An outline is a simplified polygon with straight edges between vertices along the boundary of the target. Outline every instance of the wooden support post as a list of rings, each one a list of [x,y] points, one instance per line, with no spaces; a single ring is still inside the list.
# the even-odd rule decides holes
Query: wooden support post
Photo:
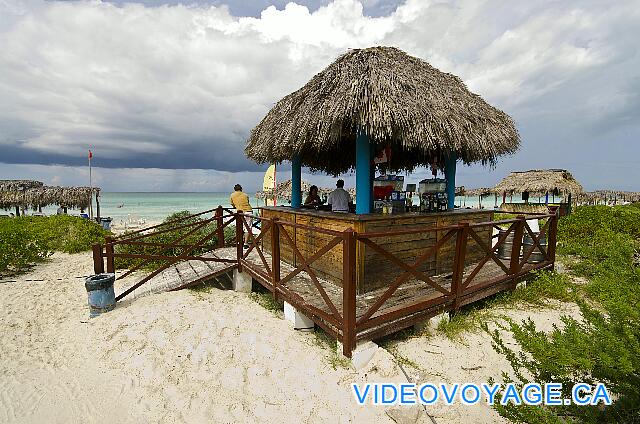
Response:
[[[356,287],[355,274],[356,242],[355,233],[351,227],[343,232],[343,283],[342,287],[343,291],[343,326],[342,343],[344,356],[351,358],[352,352],[355,348],[356,342]]]
[[[272,263],[272,270],[273,274],[272,279],[273,296],[274,300],[277,300],[277,287],[280,281],[281,276],[280,267],[280,255],[279,232],[279,227],[278,218],[273,218],[271,229],[271,241]]]
[[[113,241],[111,237],[106,237],[105,250],[106,257],[107,271],[109,273],[115,273],[114,258],[114,252]]]
[[[238,265],[238,272],[242,272],[241,261],[243,257],[243,246],[244,242],[243,237],[243,220],[244,218],[240,212],[236,212],[235,216],[236,224],[236,241],[237,249],[236,249]]]
[[[517,221],[514,225],[514,233],[513,242],[510,260],[510,274],[512,277],[512,288],[515,289],[517,281],[516,282],[517,276],[520,270],[520,255],[522,247],[523,236],[525,231],[526,217],[522,215],[517,216]]]
[[[465,268],[465,261],[469,229],[469,222],[459,223],[459,229],[457,230],[455,255],[453,265],[454,266],[452,278],[451,292],[454,298],[453,309],[454,314],[459,309],[463,292],[462,282]]]
[[[100,205],[99,198],[99,191],[97,191],[95,195],[96,204],[96,208],[97,222],[100,223],[101,219]]]
[[[217,234],[217,247],[221,248],[224,247],[225,241],[224,237],[223,218],[223,208],[219,205],[216,209],[215,213],[217,229],[216,228]]]
[[[102,246],[99,244],[94,244],[92,247],[93,251],[93,255],[94,271],[95,274],[99,274],[104,273],[104,264],[102,256]]]
[[[548,244],[547,249],[548,260],[555,263],[556,255],[557,233],[558,219],[557,207],[549,207],[549,212],[554,215],[550,218],[548,238],[547,239]]]

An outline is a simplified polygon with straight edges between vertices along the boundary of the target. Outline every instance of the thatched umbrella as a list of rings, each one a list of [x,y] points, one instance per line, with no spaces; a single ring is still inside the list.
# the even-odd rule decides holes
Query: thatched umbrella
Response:
[[[486,197],[492,194],[492,189],[487,187],[483,187],[479,188],[467,189],[465,195],[471,197],[478,196],[478,204],[479,208],[483,208],[481,203],[482,197]]]
[[[39,210],[43,207],[54,204],[67,208],[77,208],[84,209],[88,208],[92,201],[93,194],[99,195],[100,189],[96,187],[69,187],[45,186],[41,183],[36,181],[29,182],[13,180],[4,180],[0,182],[0,207],[5,209],[13,207],[20,208],[30,208]]]
[[[583,193],[583,189],[579,182],[568,171],[560,169],[550,169],[546,170],[538,170],[520,171],[512,172],[493,188],[494,193],[505,193],[512,194],[516,192],[522,193],[527,192],[531,195],[536,195],[540,196],[548,193],[568,195],[578,195]]]
[[[15,207],[17,217],[20,213],[19,208],[25,204],[25,192],[31,189],[35,189],[43,186],[43,182],[32,180],[0,180],[0,208],[7,209]]]
[[[433,164],[447,172],[452,207],[454,192],[455,160],[459,159],[466,163],[494,164],[499,156],[515,152],[519,146],[519,135],[511,118],[470,91],[458,77],[438,70],[422,60],[409,55],[392,46],[349,50],[298,90],[281,99],[252,131],[245,150],[248,157],[259,163],[292,161],[295,179],[301,165],[334,175],[356,168],[356,187],[359,194],[357,205],[370,202],[370,154],[388,146],[392,149],[388,170],[411,170],[420,165]]]

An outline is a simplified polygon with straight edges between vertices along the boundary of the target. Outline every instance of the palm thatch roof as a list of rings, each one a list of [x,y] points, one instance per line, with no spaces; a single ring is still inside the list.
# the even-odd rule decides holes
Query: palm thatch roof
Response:
[[[464,194],[467,196],[472,197],[478,196],[485,197],[491,194],[493,194],[492,188],[486,187],[482,187],[480,188],[466,189]]]
[[[510,174],[494,187],[493,192],[500,193],[528,192],[532,195],[542,195],[548,192],[557,192],[566,194],[571,193],[575,195],[582,193],[583,189],[579,182],[568,171],[560,169],[517,171]]]
[[[588,192],[584,192],[580,194],[580,199],[588,201],[612,199],[615,198],[619,200],[622,199],[629,202],[640,202],[640,192],[624,191],[618,190],[604,189]]]
[[[0,208],[5,209],[16,207],[31,208],[45,207],[52,204],[71,208],[77,208],[86,209],[91,204],[93,193],[99,193],[100,189],[96,187],[69,187],[45,186],[41,183],[37,184],[23,184],[23,181],[11,183],[6,180],[0,182]]]
[[[423,61],[392,46],[350,50],[314,77],[303,87],[281,99],[252,131],[245,149],[247,156],[259,163],[280,163],[299,155],[303,165],[335,175],[352,169],[355,164],[355,141],[358,130],[364,131],[372,144],[379,148],[389,145],[393,148],[389,170],[411,170],[420,165],[435,163],[442,168],[445,155],[454,152],[465,164],[476,162],[494,164],[499,156],[515,152],[519,148],[520,139],[512,119],[504,112],[488,104],[479,96],[469,91],[463,82],[456,76],[442,72]]]
[[[33,188],[41,187],[44,185],[42,182],[33,180],[0,180],[0,192],[9,192],[22,191]]]

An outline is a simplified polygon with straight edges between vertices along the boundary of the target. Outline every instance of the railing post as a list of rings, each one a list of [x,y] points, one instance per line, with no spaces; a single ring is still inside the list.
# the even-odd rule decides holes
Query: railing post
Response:
[[[557,229],[559,217],[558,216],[557,207],[553,206],[548,208],[550,213],[554,216],[550,217],[549,228],[547,251],[548,260],[555,264],[556,255],[557,233]]]
[[[222,248],[225,244],[224,234],[223,221],[223,210],[222,206],[218,206],[215,212],[216,222],[217,227],[216,229],[218,241],[217,239],[217,247]]]
[[[102,245],[100,244],[95,244],[92,246],[93,254],[94,272],[95,274],[99,274],[104,273],[104,263],[102,255]]]
[[[279,227],[278,218],[273,218],[271,226],[271,243],[272,265],[272,270],[273,274],[272,279],[273,296],[274,300],[277,300],[277,287],[280,281],[281,276],[280,269],[280,255],[279,232]]]
[[[512,277],[512,284],[514,289],[516,286],[516,277],[520,270],[520,254],[522,247],[523,236],[524,234],[526,222],[526,217],[522,215],[519,215],[515,224],[513,240],[512,249],[510,256],[510,265],[509,270]]]
[[[454,295],[453,312],[455,313],[460,307],[463,290],[462,282],[464,274],[466,253],[467,247],[469,228],[469,222],[461,222],[456,236],[456,247],[453,265],[453,270],[451,290],[453,297]]]
[[[351,358],[352,352],[355,348],[356,344],[356,292],[355,269],[356,265],[355,261],[356,239],[356,235],[351,227],[343,232],[343,288],[343,331],[342,338],[343,352],[344,356]]]
[[[242,272],[241,260],[243,257],[243,221],[242,223],[243,217],[240,212],[236,212],[235,216],[236,224],[236,238],[237,252],[236,250],[238,264],[237,266],[239,272]]]
[[[111,237],[106,237],[105,242],[105,252],[106,256],[107,272],[110,273],[115,273],[114,256],[113,257],[114,253],[113,241]]]

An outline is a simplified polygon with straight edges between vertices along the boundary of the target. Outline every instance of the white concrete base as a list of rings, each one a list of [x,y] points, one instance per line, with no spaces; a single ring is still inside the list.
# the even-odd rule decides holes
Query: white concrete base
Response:
[[[293,324],[294,329],[299,330],[308,330],[312,331],[315,325],[312,319],[308,318],[307,316],[300,312],[293,306],[287,302],[284,302],[284,311],[285,319],[289,321]]]
[[[238,292],[249,293],[252,291],[252,277],[247,273],[240,272],[239,273],[237,269],[233,269],[233,290]]]
[[[355,369],[359,371],[365,367],[372,359],[375,355],[379,348],[378,345],[371,341],[366,341],[362,342],[357,342],[356,347],[352,353],[351,362]],[[337,340],[337,351],[341,356],[343,353],[343,346],[341,342]]]

